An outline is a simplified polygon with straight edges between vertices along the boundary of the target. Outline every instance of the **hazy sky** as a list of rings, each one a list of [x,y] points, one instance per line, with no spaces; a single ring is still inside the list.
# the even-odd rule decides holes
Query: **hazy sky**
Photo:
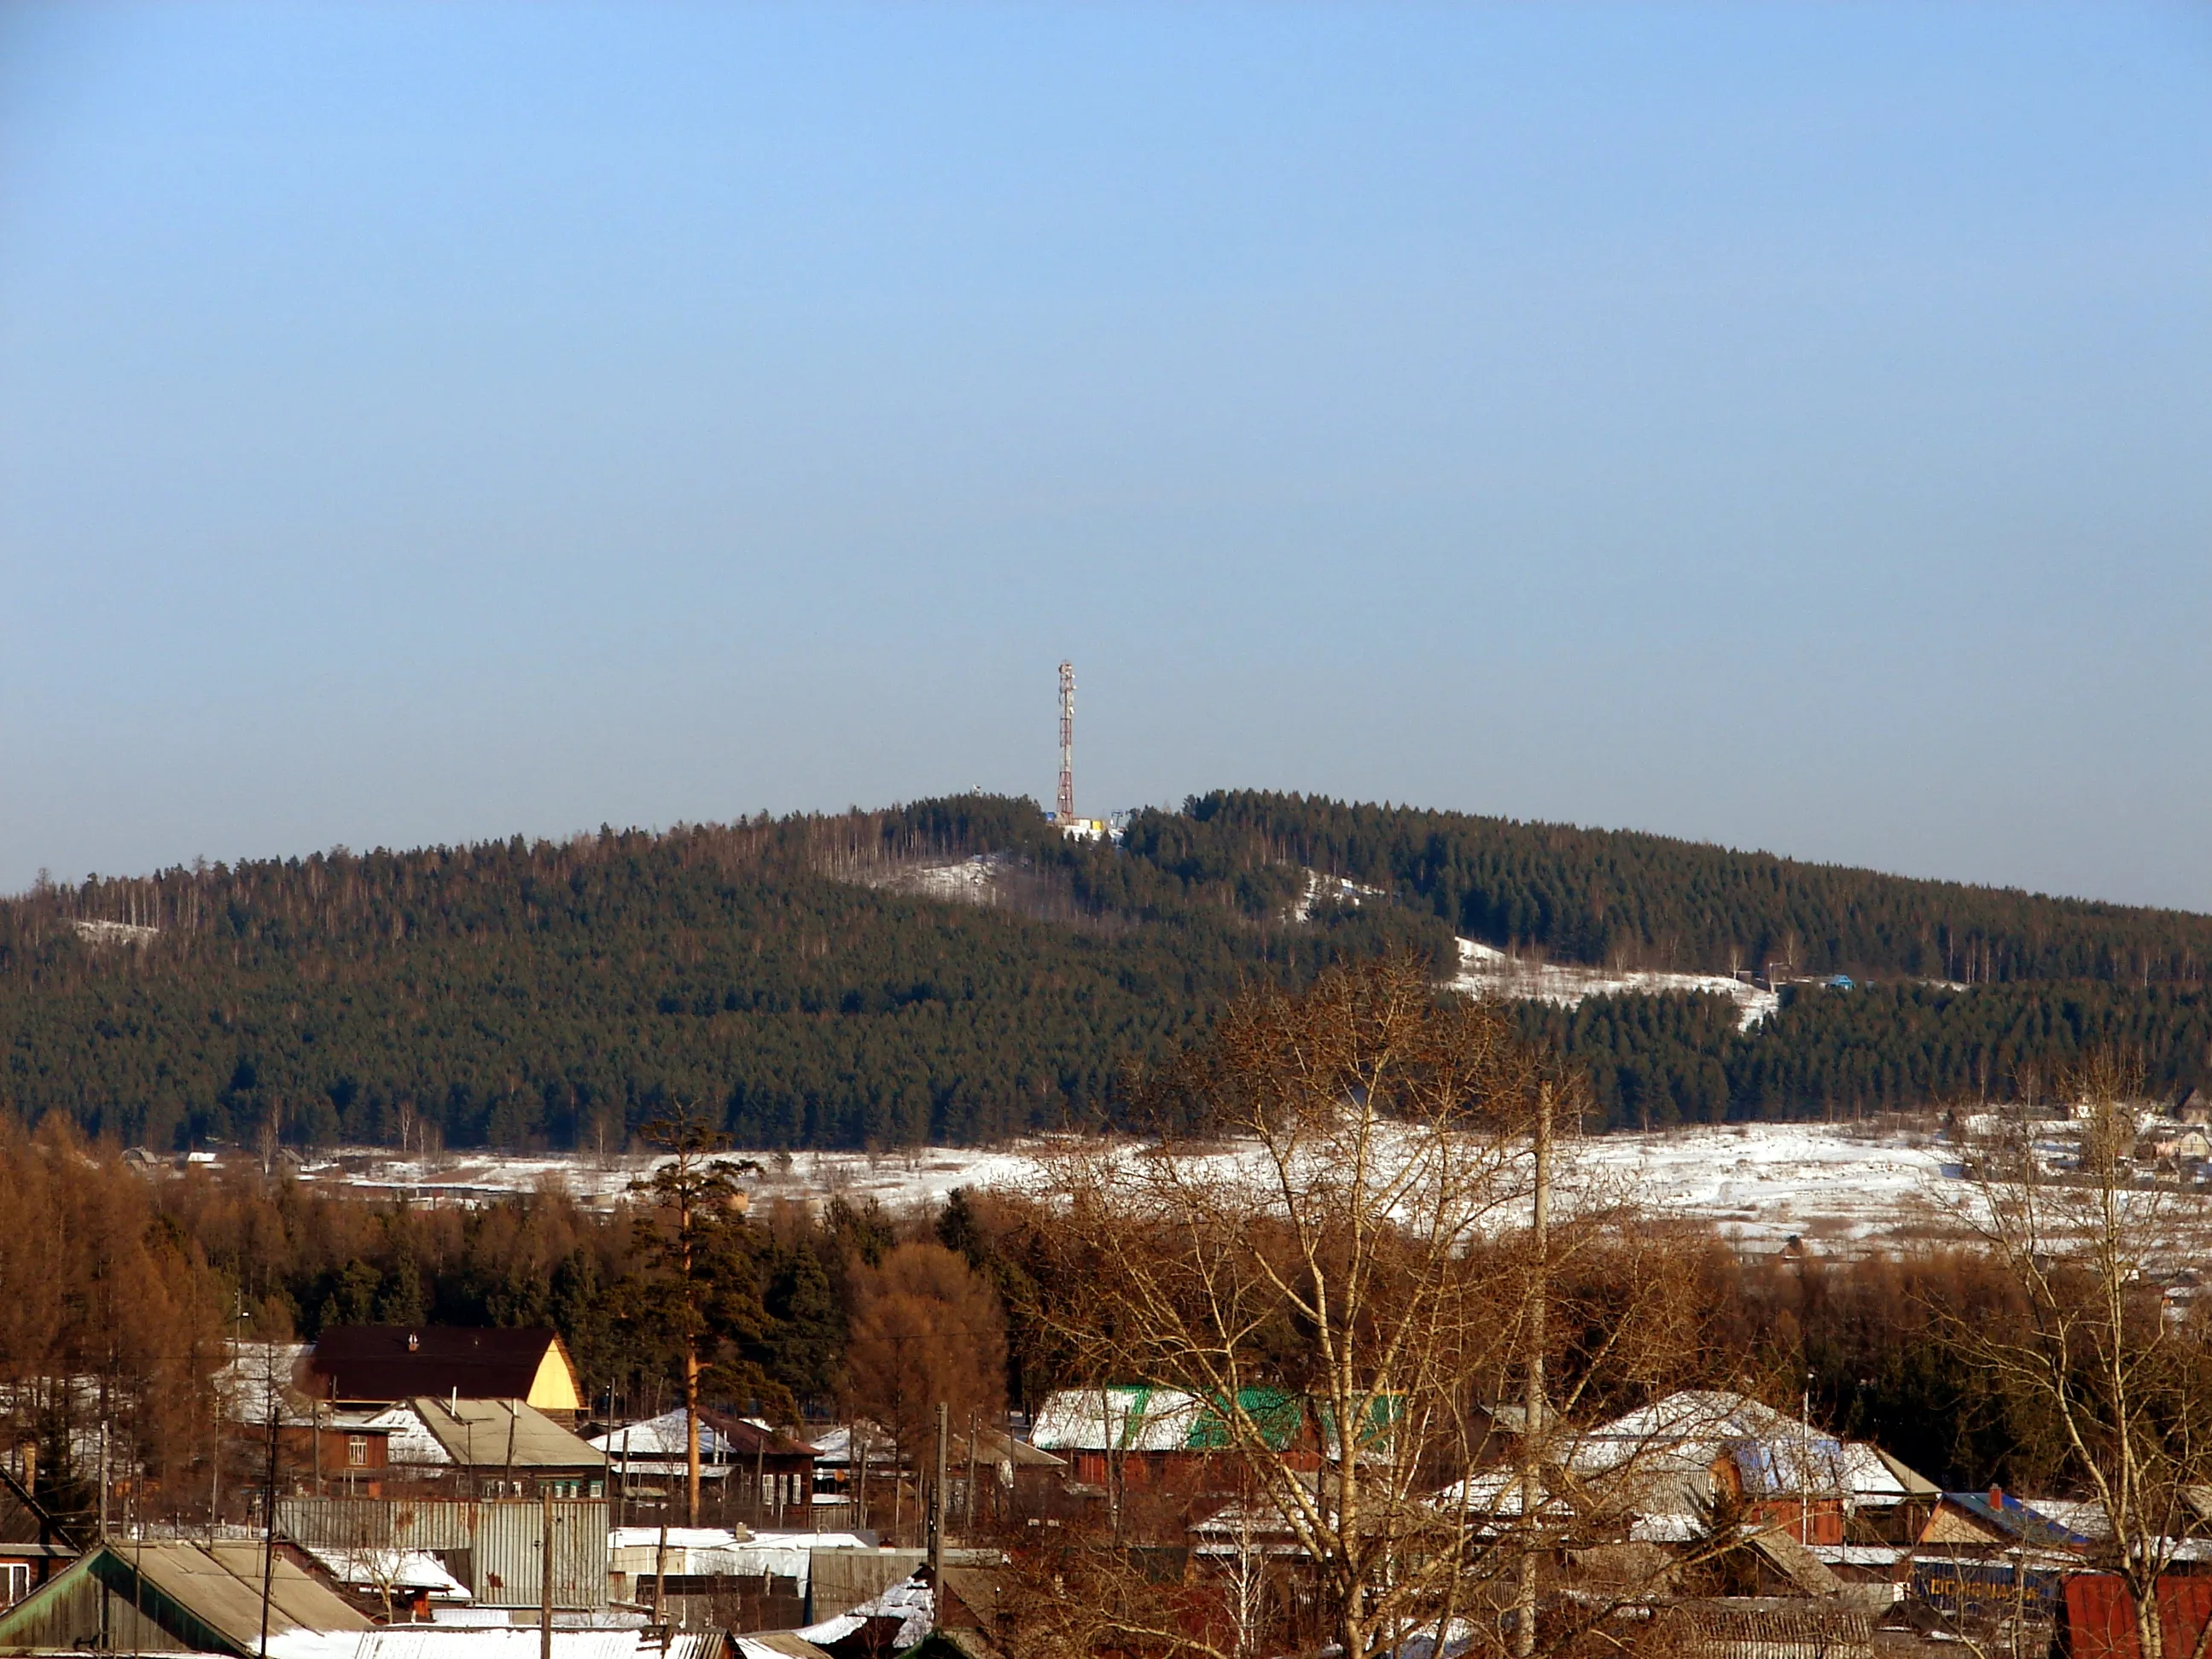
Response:
[[[882,802],[974,786],[1050,795],[1057,661],[1079,665],[1079,805],[1097,811],[1224,785],[1269,786],[1662,831],[1896,870],[2212,908],[2212,6],[1133,6],[1028,7],[10,7],[0,11],[0,886],[183,861]]]

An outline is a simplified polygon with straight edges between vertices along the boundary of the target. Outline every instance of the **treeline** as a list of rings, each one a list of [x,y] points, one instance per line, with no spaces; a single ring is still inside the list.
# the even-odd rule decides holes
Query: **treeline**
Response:
[[[1490,943],[1534,945],[1559,960],[1723,973],[1785,960],[1804,973],[1909,976],[1972,983],[2051,980],[2202,983],[2212,962],[2212,916],[1880,874],[1656,836],[1260,792],[1219,792],[1191,799],[1182,813],[1140,813],[1129,837],[1132,849],[1167,868],[1200,875],[1285,860],[1383,889],[1443,920],[1458,933]]]
[[[744,1145],[769,1147],[976,1141],[1109,1116],[1122,1068],[1188,1038],[1238,986],[1258,977],[1302,981],[1328,960],[1412,944],[1442,959],[1449,935],[1399,910],[1330,910],[1304,926],[1284,919],[1276,884],[1194,883],[1051,833],[1029,802],[963,799],[882,812],[393,853],[331,854],[41,890],[0,908],[0,1095],[25,1121],[62,1110],[89,1131],[162,1148],[213,1139],[397,1143],[427,1130],[448,1146],[612,1146],[672,1101],[696,1103]],[[908,896],[879,885],[919,861],[982,853],[1006,857],[1003,904],[977,908]]]
[[[665,1409],[676,1399],[681,1340],[645,1243],[647,1212],[592,1212],[557,1193],[531,1194],[466,1212],[384,1205],[234,1171],[148,1181],[55,1118],[36,1134],[0,1129],[0,1429],[39,1440],[41,1492],[65,1511],[87,1507],[99,1422],[110,1425],[115,1468],[143,1467],[151,1503],[185,1515],[206,1501],[217,1437],[213,1382],[229,1335],[310,1339],[329,1323],[372,1322],[555,1326],[575,1358],[593,1410],[626,1418]],[[896,1365],[1004,1360],[987,1394],[1023,1409],[1083,1377],[1036,1314],[1085,1297],[1082,1261],[1071,1260],[1048,1206],[1019,1195],[957,1193],[945,1204],[896,1214],[833,1200],[818,1213],[766,1201],[738,1230],[733,1289],[752,1312],[731,1322],[708,1386],[709,1400],[739,1410],[897,1415]],[[2027,1317],[2016,1288],[1976,1253],[1934,1249],[1900,1260],[1745,1261],[1699,1229],[1679,1228],[1672,1243],[1692,1263],[1705,1381],[1793,1400],[1809,1368],[1817,1417],[1883,1444],[1949,1489],[2045,1486],[2063,1460],[2047,1425],[1939,1340],[1948,1316],[1990,1330]],[[1565,1305],[1599,1297],[1565,1265],[1558,1291]],[[943,1309],[967,1310],[949,1330]]]
[[[1588,1067],[1598,1128],[1663,1128],[1678,1123],[1783,1117],[1848,1117],[1966,1098],[2011,1098],[2095,1049],[2123,1053],[2142,1060],[2148,1084],[2167,1098],[2212,1087],[2212,989],[2177,986],[2136,988],[2094,981],[2059,985],[2004,984],[1960,990],[1916,983],[1862,986],[1850,991],[1808,988],[1787,996],[1779,1010],[1748,1030],[1738,1029],[1739,1006],[1723,995],[1619,995],[1589,998],[1571,1009],[1530,1002],[1516,1011],[1522,1036]]]

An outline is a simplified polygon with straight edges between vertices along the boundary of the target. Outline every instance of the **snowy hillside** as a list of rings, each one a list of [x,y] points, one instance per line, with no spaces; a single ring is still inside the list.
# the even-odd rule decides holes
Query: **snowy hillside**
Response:
[[[1705,992],[1728,997],[1739,1006],[1739,1027],[1747,1029],[1773,1012],[1779,1004],[1777,994],[1727,976],[1640,970],[1610,970],[1518,957],[1463,937],[1459,939],[1460,972],[1451,986],[1467,994],[1513,1000],[1546,1001],[1571,1006],[1590,996],[1632,993],[1662,994]]]

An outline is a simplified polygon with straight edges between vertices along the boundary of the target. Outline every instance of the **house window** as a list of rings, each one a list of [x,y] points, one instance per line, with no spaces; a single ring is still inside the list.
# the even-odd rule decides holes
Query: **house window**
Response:
[[[29,1565],[25,1563],[0,1563],[0,1605],[11,1605],[27,1596],[31,1587]]]
[[[349,1436],[347,1445],[347,1462],[349,1466],[362,1467],[368,1464],[368,1438],[364,1436]]]

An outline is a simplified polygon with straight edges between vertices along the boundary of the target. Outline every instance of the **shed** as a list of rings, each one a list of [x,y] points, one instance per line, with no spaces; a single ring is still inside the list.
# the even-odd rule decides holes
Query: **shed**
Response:
[[[2058,1607],[2054,1650],[2065,1659],[2142,1659],[2135,1620],[2136,1603],[2118,1574],[2083,1573],[2068,1577]],[[2195,1653],[2212,1620],[2212,1577],[2164,1576],[2154,1587],[2164,1652],[2172,1659]]]
[[[96,1648],[106,1651],[225,1653],[243,1659],[258,1651],[263,1616],[264,1547],[258,1543],[194,1543],[166,1540],[101,1544],[0,1616],[0,1653]],[[280,1553],[270,1562],[268,1624],[273,1652],[278,1638],[307,1634],[366,1632],[372,1623],[331,1589]]]

